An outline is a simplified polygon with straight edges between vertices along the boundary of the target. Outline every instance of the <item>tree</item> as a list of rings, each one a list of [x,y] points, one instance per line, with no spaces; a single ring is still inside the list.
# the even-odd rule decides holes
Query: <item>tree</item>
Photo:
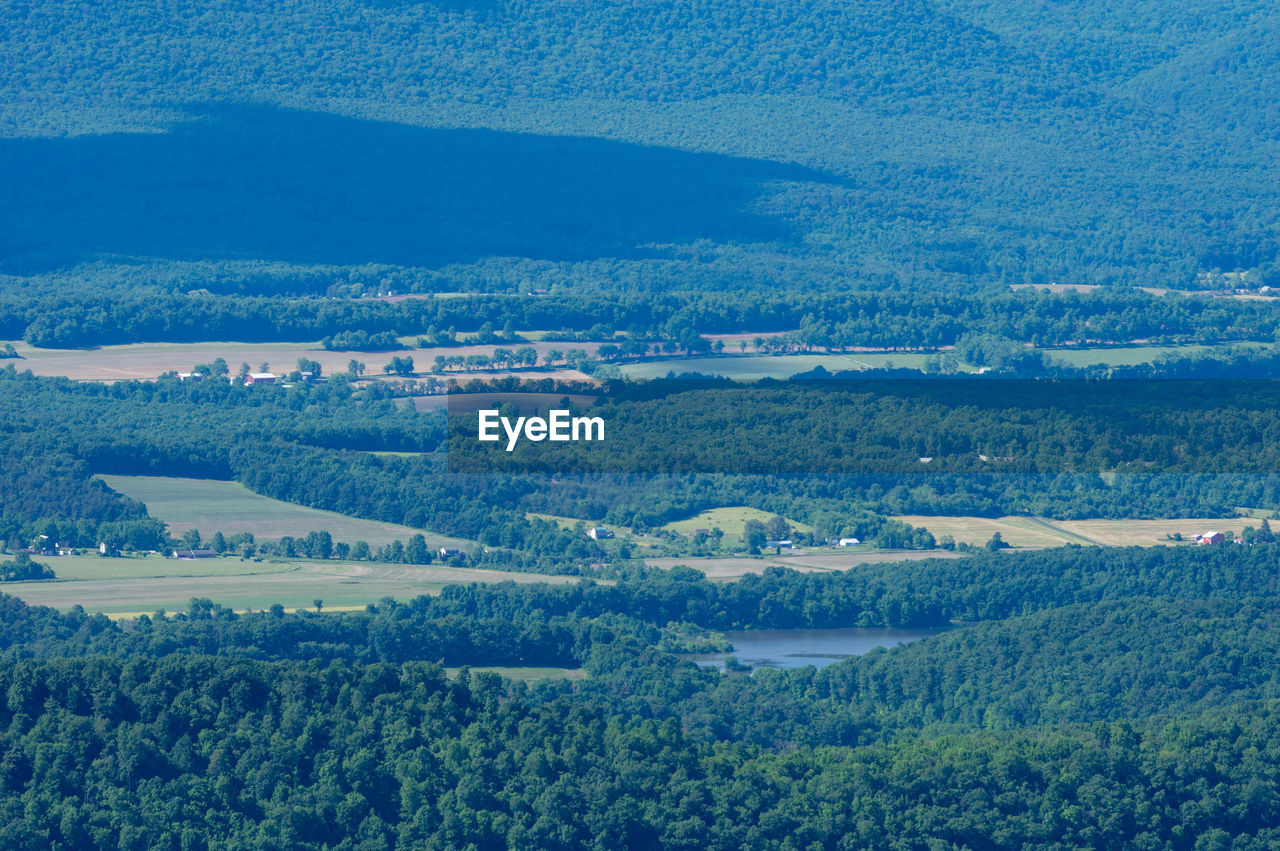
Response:
[[[333,551],[333,542],[329,532],[322,530],[309,533],[302,543],[305,553],[310,557],[325,559],[331,558]]]
[[[1002,537],[1001,533],[997,531],[993,535],[988,541],[985,546],[988,551],[994,552],[1010,546]]]
[[[756,519],[749,519],[744,525],[744,540],[750,552],[754,554],[758,554],[768,538],[764,524]]]
[[[410,539],[405,551],[406,560],[410,563],[415,564],[428,564],[431,560],[431,552],[427,545],[425,537],[421,534],[415,534]]]
[[[785,540],[791,538],[791,530],[789,524],[786,519],[776,514],[768,520],[765,526],[765,530],[768,538],[775,540]]]
[[[323,605],[323,600],[319,598],[313,599],[313,604],[317,612],[321,612]]]
[[[55,578],[54,571],[44,564],[31,559],[30,555],[26,553],[20,553],[12,560],[0,563],[0,581],[15,581],[49,579]]]

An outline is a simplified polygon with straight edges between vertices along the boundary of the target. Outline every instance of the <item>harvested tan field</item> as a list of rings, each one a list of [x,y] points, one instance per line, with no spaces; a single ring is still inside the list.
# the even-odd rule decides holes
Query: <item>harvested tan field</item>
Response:
[[[169,371],[186,372],[196,365],[210,363],[220,357],[227,362],[232,373],[238,372],[241,363],[248,363],[255,372],[265,363],[276,374],[286,374],[296,369],[298,359],[305,358],[319,362],[325,375],[346,371],[352,359],[366,364],[366,378],[383,376],[383,367],[394,357],[412,357],[419,374],[428,374],[437,355],[449,356],[493,353],[496,345],[473,345],[445,348],[413,348],[383,352],[325,351],[318,342],[270,343],[214,342],[184,344],[176,343],[144,343],[86,349],[52,349],[34,348],[21,341],[12,341],[22,359],[13,361],[16,369],[29,370],[38,375],[67,377],[78,380],[152,379]],[[533,346],[542,358],[548,350],[578,348],[593,353],[600,343],[561,343],[531,342],[502,344],[506,349]],[[524,378],[558,377],[563,378],[586,378],[580,373],[564,370],[530,370],[511,373]],[[443,377],[490,377],[509,373],[505,369],[486,372],[447,372]]]

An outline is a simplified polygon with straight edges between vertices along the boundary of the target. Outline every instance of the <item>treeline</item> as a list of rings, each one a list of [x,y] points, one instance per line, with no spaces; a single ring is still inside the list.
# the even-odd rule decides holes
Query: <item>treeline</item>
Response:
[[[570,331],[606,342],[619,333],[634,341],[673,341],[676,351],[704,351],[710,346],[699,334],[791,331],[776,345],[837,351],[858,347],[929,349],[956,344],[965,335],[991,335],[1041,346],[1132,341],[1213,343],[1246,340],[1274,341],[1280,328],[1280,303],[1169,295],[1159,298],[1139,290],[1110,288],[1081,293],[1044,294],[993,289],[963,296],[938,292],[752,293],[673,293],[545,296],[497,295],[413,298],[397,301],[144,293],[105,298],[92,292],[35,298],[10,295],[0,298],[0,337],[21,338],[36,346],[70,348],[145,341],[189,342],[232,339],[246,342],[329,339],[328,348],[386,346],[394,334],[422,334],[440,328],[467,333],[508,326],[521,329]],[[437,330],[427,342],[441,344]],[[514,335],[491,335],[497,343]]]

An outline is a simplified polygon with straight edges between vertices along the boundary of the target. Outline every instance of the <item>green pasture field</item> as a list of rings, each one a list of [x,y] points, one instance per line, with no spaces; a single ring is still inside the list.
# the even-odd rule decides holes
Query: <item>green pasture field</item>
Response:
[[[664,528],[679,534],[691,534],[698,529],[710,530],[717,527],[723,531],[727,537],[740,539],[743,535],[746,521],[754,519],[766,524],[774,515],[762,510],[746,506],[728,506],[704,511],[690,518],[665,524]],[[812,530],[811,526],[788,519],[792,528],[802,532],[808,532]]]
[[[120,558],[81,556],[41,558],[58,574],[55,580],[4,583],[0,590],[32,604],[64,609],[80,604],[89,612],[120,616],[150,613],[162,608],[168,612],[185,611],[192,597],[206,598],[238,610],[264,610],[277,602],[288,609],[314,609],[314,599],[323,600],[323,610],[358,609],[388,596],[403,601],[426,594],[435,594],[448,585],[482,582],[573,582],[571,577],[462,568],[341,561],[294,560],[253,562],[231,557],[187,561],[156,556]]]
[[[429,533],[411,527],[357,518],[280,501],[254,493],[237,482],[165,477],[104,475],[99,477],[111,488],[145,504],[150,515],[168,524],[170,533],[177,537],[195,527],[207,541],[217,530],[226,535],[250,532],[259,540],[274,540],[286,536],[301,537],[312,531],[328,531],[336,543],[363,540],[374,546],[387,544],[397,539],[406,541],[415,534],[424,534],[430,547],[469,545],[468,541]]]
[[[1146,363],[1151,363],[1164,354],[1169,354],[1179,357],[1187,357],[1204,353],[1225,350],[1226,346],[1187,345],[1183,346],[1142,346],[1052,349],[1040,349],[1052,359],[1073,366],[1107,365],[1112,366],[1131,366]],[[1266,344],[1246,342],[1235,345],[1253,348],[1264,348]]]

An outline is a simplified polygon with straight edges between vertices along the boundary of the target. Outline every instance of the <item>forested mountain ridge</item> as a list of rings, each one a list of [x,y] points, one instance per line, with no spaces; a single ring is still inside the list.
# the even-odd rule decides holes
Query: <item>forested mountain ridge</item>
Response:
[[[276,5],[256,12],[231,4],[169,7],[13,4],[5,12],[0,57],[11,70],[0,87],[0,173],[31,201],[23,217],[7,216],[0,269],[48,292],[66,292],[75,264],[187,263],[191,290],[222,263],[286,263],[285,278],[313,275],[317,264],[338,263],[338,279],[371,263],[442,274],[445,287],[519,290],[531,276],[605,290],[657,278],[668,291],[747,281],[757,288],[976,288],[987,284],[1064,281],[1198,287],[1213,269],[1251,271],[1259,284],[1276,274],[1272,90],[1275,13],[1264,4],[1067,4],[1055,11],[1013,3],[864,2],[571,4],[542,0],[524,3]],[[238,187],[269,202],[263,169],[317,176],[297,196],[247,232],[233,230],[247,208],[209,194],[209,186]],[[34,162],[81,174],[73,214]],[[140,224],[69,243],[84,221]],[[339,186],[318,178],[345,149],[352,151]],[[227,146],[252,155],[240,166],[216,153]],[[229,105],[258,107],[248,124]],[[75,145],[49,138],[68,133],[89,137]]]
[[[14,23],[31,34],[59,27],[66,36],[42,56],[13,56],[16,71],[32,82],[56,77],[68,61],[93,64],[104,76],[90,84],[109,96],[159,102],[188,97],[196,86],[215,98],[238,98],[247,93],[285,93],[304,81],[299,95],[330,98],[499,100],[512,97],[671,100],[734,94],[821,95],[880,105],[919,97],[944,108],[959,95],[978,96],[989,109],[1022,99],[1078,99],[1059,68],[1004,43],[990,32],[950,15],[928,0],[842,2],[811,0],[782,5],[764,2],[728,3],[700,0],[568,3],[563,0],[381,4],[346,2],[324,8],[304,1],[275,5],[267,15],[227,2],[188,8],[177,6],[155,15],[145,4],[126,4],[106,13],[92,4],[15,7]],[[72,73],[62,79],[75,85],[89,81]]]

